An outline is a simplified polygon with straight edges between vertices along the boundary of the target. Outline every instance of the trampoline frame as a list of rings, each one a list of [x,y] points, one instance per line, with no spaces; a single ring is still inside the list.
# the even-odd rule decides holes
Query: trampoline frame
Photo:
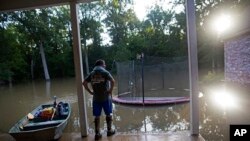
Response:
[[[141,97],[135,97],[131,98],[127,97],[118,97],[117,95],[112,97],[113,102],[126,105],[131,105],[146,106],[161,105],[165,105],[176,104],[185,103],[190,101],[190,98],[188,97],[156,97],[144,97],[144,99]]]

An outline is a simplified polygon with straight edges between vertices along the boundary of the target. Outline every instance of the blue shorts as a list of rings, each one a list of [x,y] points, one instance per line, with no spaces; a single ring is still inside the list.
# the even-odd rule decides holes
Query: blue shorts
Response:
[[[93,115],[97,117],[100,116],[101,116],[102,108],[104,111],[106,116],[109,116],[112,112],[112,103],[111,99],[109,99],[103,102],[99,102],[93,101]]]

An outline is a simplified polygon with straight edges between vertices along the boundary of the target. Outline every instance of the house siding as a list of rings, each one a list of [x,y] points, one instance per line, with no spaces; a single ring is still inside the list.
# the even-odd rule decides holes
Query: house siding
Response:
[[[224,45],[225,49],[225,80],[229,82],[234,82],[242,84],[250,84],[250,34],[245,35],[235,38],[231,39],[226,41]]]

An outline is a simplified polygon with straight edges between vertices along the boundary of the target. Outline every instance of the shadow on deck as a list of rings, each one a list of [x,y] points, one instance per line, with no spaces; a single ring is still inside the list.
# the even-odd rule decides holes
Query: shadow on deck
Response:
[[[182,131],[178,132],[171,133],[149,134],[133,134],[117,133],[114,135],[110,137],[107,137],[103,132],[102,136],[103,135],[102,139],[99,140],[102,141],[205,141],[203,137],[199,135],[200,136],[191,136],[189,133],[189,131]],[[58,140],[61,141],[94,141],[94,134],[90,134],[86,137],[84,137],[82,138],[80,133],[64,133],[62,137]]]
[[[114,135],[110,137],[107,137],[103,132],[103,136],[101,140],[100,138],[100,141],[205,141],[203,137],[199,135],[200,136],[191,136],[189,133],[189,131],[180,131],[178,132],[168,133],[150,134],[133,134],[121,133],[117,133]],[[63,133],[62,137],[58,140],[61,141],[94,141],[94,134],[90,134],[86,137],[81,137],[80,131],[76,133]],[[0,137],[0,141],[16,141],[8,134],[2,134],[1,132]]]

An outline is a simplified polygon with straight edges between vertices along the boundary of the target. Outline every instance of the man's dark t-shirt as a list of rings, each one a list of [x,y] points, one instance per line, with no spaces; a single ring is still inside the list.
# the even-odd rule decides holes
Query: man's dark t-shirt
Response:
[[[85,79],[85,81],[90,82],[92,86],[94,93],[93,97],[93,101],[101,102],[107,100],[109,98],[109,94],[107,92],[110,86],[109,85],[109,80],[112,80],[113,78],[109,72],[102,67],[98,66],[96,66],[93,70]]]

